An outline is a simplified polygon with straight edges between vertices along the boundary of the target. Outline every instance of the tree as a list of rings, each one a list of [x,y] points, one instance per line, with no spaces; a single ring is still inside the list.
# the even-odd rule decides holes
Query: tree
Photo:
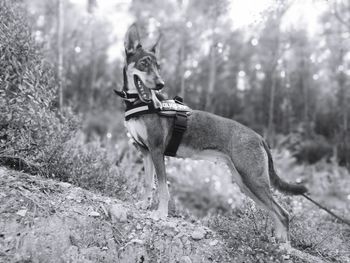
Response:
[[[63,66],[63,46],[64,24],[64,18],[63,14],[64,4],[64,0],[57,0],[57,67],[58,89],[58,93],[59,109],[62,110],[63,106],[63,93],[64,85]]]
[[[268,103],[265,104],[268,105],[268,111],[267,130],[265,136],[269,142],[273,145],[274,143],[275,132],[274,119],[276,90],[277,80],[276,69],[281,58],[283,54],[284,50],[283,44],[281,42],[281,31],[280,27],[282,19],[291,5],[291,3],[283,1],[278,1],[275,8],[267,13],[267,19],[259,41],[261,50],[262,60],[262,66],[264,70],[265,75],[264,84],[264,90],[269,93],[268,99]]]

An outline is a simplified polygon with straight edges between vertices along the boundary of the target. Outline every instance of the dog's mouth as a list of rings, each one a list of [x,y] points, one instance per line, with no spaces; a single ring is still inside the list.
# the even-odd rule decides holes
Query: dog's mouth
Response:
[[[145,86],[145,85],[140,78],[136,75],[134,75],[134,80],[135,86],[137,89],[139,94],[142,101],[146,102],[150,102],[152,98],[151,90]]]

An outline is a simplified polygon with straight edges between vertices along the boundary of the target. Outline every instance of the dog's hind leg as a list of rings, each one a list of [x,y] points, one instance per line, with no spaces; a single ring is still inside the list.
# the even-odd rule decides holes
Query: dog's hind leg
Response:
[[[170,198],[167,183],[166,170],[165,168],[164,155],[161,151],[157,149],[158,150],[150,151],[150,153],[154,166],[156,172],[158,185],[159,203],[158,209],[152,213],[152,218],[157,219],[163,219],[167,217],[168,213],[168,203]]]
[[[266,209],[270,213],[274,220],[274,226],[275,234],[276,238],[282,242],[287,242],[289,239],[289,216],[287,211],[280,206],[274,198],[271,191],[268,176],[268,171],[267,166],[261,165],[249,166],[249,168],[244,171],[238,171],[230,158],[228,158],[226,162],[232,173],[235,178],[235,182],[240,186],[241,190],[251,198],[259,205]]]

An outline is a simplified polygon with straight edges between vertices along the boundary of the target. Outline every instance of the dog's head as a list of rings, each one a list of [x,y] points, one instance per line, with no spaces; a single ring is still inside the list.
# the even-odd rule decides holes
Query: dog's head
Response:
[[[124,44],[126,56],[126,75],[128,83],[127,88],[129,92],[138,92],[141,100],[148,103],[152,101],[156,107],[159,101],[156,97],[155,92],[161,90],[164,86],[164,82],[159,73],[160,68],[156,56],[156,50],[159,40],[148,50],[144,49],[141,44],[139,34],[136,26],[134,23],[128,30],[126,34]]]

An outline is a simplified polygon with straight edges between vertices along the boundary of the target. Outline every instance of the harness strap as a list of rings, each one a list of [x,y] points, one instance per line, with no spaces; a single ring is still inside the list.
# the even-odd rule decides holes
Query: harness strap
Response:
[[[183,135],[187,128],[187,116],[186,112],[176,112],[176,114],[174,120],[174,125],[171,138],[168,144],[164,154],[168,156],[172,156],[172,157],[176,156],[176,153],[181,142]]]
[[[162,110],[155,108],[153,104],[147,104],[142,102],[135,104],[128,104],[125,113],[125,120],[127,121],[132,118],[140,116],[146,114],[150,114],[155,113],[165,117],[173,118],[173,128],[171,137],[169,142],[166,148],[164,153],[166,156],[170,156],[175,157],[183,136],[183,135],[187,128],[187,122],[188,114],[190,114],[191,110],[190,108],[182,103],[182,99],[179,97],[177,97],[172,100],[166,100],[162,101]],[[116,94],[126,100],[129,99],[131,94],[129,94],[123,91],[122,92],[114,90]]]
[[[119,91],[114,89],[114,92],[120,97],[125,100],[136,99],[139,97],[138,93],[128,93],[124,91],[125,90]]]
[[[152,106],[154,105],[149,105],[141,104],[136,107],[129,109],[125,112],[125,119],[127,122],[130,118],[139,116],[145,114],[157,113],[159,111]]]

